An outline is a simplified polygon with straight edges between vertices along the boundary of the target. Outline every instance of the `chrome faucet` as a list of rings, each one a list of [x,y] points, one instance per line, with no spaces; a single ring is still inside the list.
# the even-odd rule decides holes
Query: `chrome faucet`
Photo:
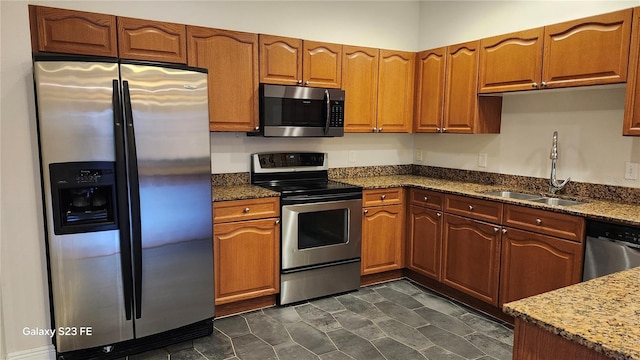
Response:
[[[552,160],[551,168],[551,172],[549,182],[550,186],[549,187],[549,192],[554,195],[558,191],[563,189],[566,184],[570,181],[570,178],[565,179],[562,183],[558,183],[556,176],[556,164],[558,157],[558,150],[557,145],[558,139],[558,135],[557,131],[554,131],[553,136],[552,143],[552,147],[550,155],[550,159]]]

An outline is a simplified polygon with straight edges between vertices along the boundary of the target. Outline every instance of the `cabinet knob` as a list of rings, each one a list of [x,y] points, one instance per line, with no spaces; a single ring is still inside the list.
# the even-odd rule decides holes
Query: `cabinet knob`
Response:
[[[471,211],[475,208],[471,205],[468,206],[469,211]]]
[[[379,129],[378,127],[378,132],[382,132],[383,130],[383,129],[381,126]]]
[[[373,127],[372,130],[374,132],[378,131],[377,130],[377,128]]]
[[[363,212],[364,214],[368,214],[369,210],[365,209]]]
[[[504,229],[503,227],[502,232],[504,234],[508,233],[507,232],[507,229]]]
[[[442,131],[443,133],[446,132],[446,128],[442,128]]]
[[[532,88],[538,88],[538,84],[535,82],[532,83]]]
[[[428,197],[426,196],[424,196],[424,201],[427,202],[428,201]]]
[[[302,84],[302,80],[299,80],[298,79],[297,84],[301,85],[299,84]]]
[[[307,81],[309,80],[305,81],[305,85],[309,85],[309,81]]]
[[[501,230],[497,227],[494,227],[494,232],[497,233]]]
[[[249,206],[248,208],[247,206],[244,210],[244,213],[248,213],[250,210]]]
[[[381,195],[381,200],[384,200],[386,197],[386,195]]]
[[[537,225],[541,225],[542,224],[542,220],[539,218],[538,218],[535,220]]]
[[[276,220],[275,223],[275,225],[279,225],[280,224],[280,220]]]
[[[442,213],[438,212],[436,214],[438,215],[436,216],[440,218],[441,216],[442,218]]]
[[[437,133],[441,132],[441,128],[437,127],[436,130],[436,132],[439,132]]]
[[[255,131],[259,131],[260,127],[258,126],[256,126],[255,129]]]
[[[542,80],[541,85],[543,88],[547,87],[547,83],[543,81]]]

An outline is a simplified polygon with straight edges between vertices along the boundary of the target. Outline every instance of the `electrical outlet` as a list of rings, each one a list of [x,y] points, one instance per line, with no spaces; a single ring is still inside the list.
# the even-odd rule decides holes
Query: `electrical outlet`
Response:
[[[348,159],[349,163],[355,163],[356,161],[356,156],[355,151],[349,151],[348,154]]]
[[[486,153],[479,153],[478,158],[478,166],[483,168],[487,167],[488,154]]]
[[[637,180],[638,178],[638,170],[639,164],[637,163],[630,162],[626,162],[625,167],[625,179],[632,180]]]
[[[423,161],[423,151],[421,150],[416,150],[416,161],[421,161],[419,162]]]

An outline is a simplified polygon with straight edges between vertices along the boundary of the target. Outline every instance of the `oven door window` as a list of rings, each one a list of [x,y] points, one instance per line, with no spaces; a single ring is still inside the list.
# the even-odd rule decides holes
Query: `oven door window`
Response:
[[[348,209],[336,209],[323,211],[302,213],[298,213],[298,248],[301,250],[331,245],[344,244],[348,242],[348,226],[349,216]]]
[[[265,125],[270,126],[293,126],[316,127],[324,127],[326,122],[326,102],[322,99],[319,100],[282,98],[264,98],[264,117]]]

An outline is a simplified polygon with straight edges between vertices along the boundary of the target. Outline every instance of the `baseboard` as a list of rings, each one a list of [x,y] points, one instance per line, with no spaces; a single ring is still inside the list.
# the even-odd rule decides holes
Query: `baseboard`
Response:
[[[21,351],[9,353],[7,356],[6,360],[55,360],[56,356],[55,347],[52,345],[48,345],[40,347]]]

